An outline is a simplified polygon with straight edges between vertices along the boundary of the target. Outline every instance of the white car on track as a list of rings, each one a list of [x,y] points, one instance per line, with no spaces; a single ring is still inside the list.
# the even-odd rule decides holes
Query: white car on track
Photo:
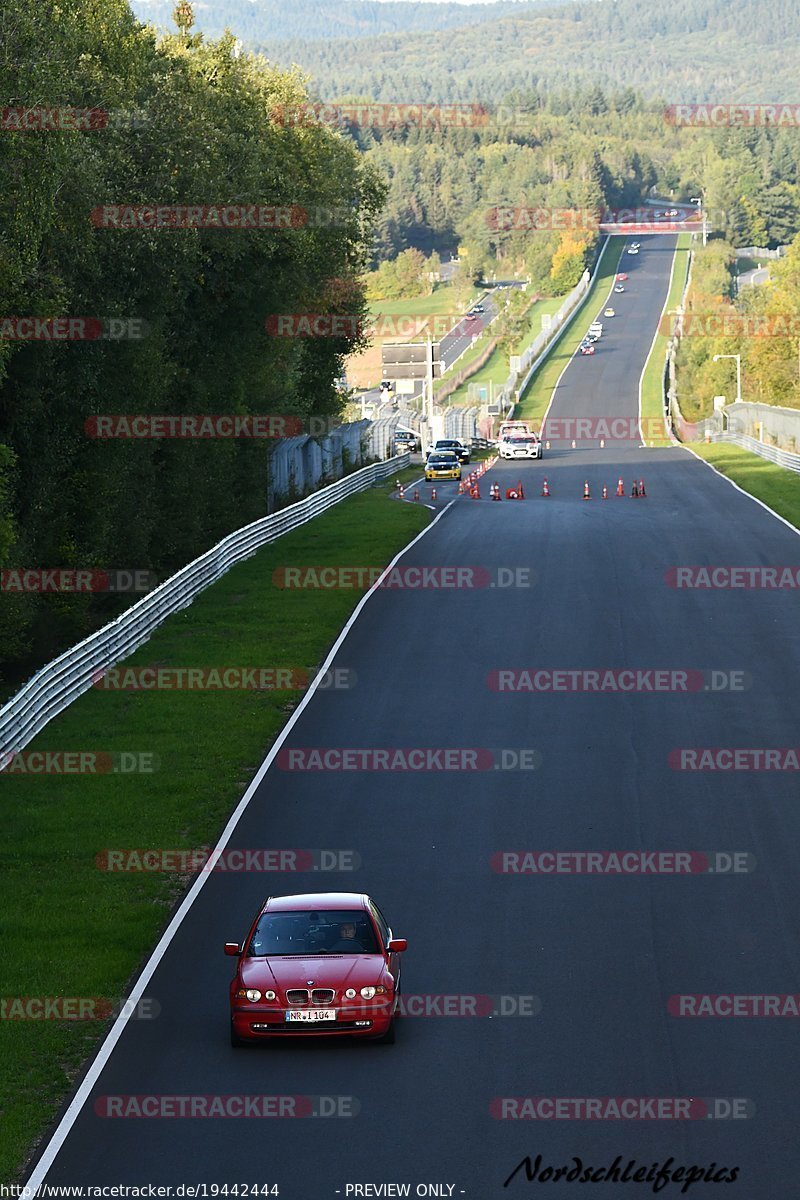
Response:
[[[538,436],[532,432],[528,434],[512,435],[500,441],[499,446],[499,454],[502,459],[540,459],[542,455],[542,444]]]

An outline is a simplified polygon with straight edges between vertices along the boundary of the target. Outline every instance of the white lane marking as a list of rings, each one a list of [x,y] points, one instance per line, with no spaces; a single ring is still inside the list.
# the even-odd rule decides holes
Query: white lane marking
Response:
[[[691,449],[689,445],[681,443],[681,448],[685,450],[744,495],[755,502],[788,528],[800,536],[800,529],[756,496],[742,487],[729,477],[720,471],[704,458]]]
[[[38,1188],[45,1178],[122,1034],[129,1018],[127,1014],[133,1011],[189,911],[211,874],[210,870],[200,873],[146,963],[131,993],[80,1084],[74,1097],[50,1138],[26,1184],[32,1189]],[[208,863],[216,862],[217,852],[223,850],[261,782],[289,734],[311,700],[336,654],[368,601],[386,576],[406,553],[429,532],[456,501],[452,500],[424,529],[395,556],[357,605],[328,654],[313,683],[281,731],[224,829]]]

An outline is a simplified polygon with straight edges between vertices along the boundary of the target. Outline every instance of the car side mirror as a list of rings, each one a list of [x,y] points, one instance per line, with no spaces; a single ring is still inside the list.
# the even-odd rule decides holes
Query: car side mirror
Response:
[[[399,953],[404,952],[407,948],[407,939],[399,938],[393,938],[389,940],[388,949],[390,953]]]
[[[225,943],[224,950],[225,955],[230,956],[238,956],[240,953],[240,947],[239,943]]]

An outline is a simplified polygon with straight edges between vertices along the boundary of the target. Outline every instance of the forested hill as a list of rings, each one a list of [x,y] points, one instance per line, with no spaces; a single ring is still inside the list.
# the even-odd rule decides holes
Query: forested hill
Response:
[[[229,28],[250,47],[258,45],[268,53],[273,42],[291,39],[357,39],[388,34],[409,34],[444,31],[457,26],[471,25],[496,19],[502,15],[526,10],[546,0],[497,0],[493,3],[412,2],[408,0],[394,0],[390,3],[373,0],[298,0],[289,6],[278,0],[207,0],[193,5],[197,29],[215,39]],[[131,7],[141,20],[166,29],[173,29],[172,15],[176,0],[133,0]]]
[[[672,0],[668,3],[644,5],[640,0],[595,0],[564,4],[499,3],[487,5],[376,3],[371,0],[298,0],[291,6],[279,6],[276,0],[209,0],[196,8],[197,29],[213,32],[226,22],[250,48],[259,49],[277,64],[297,63],[312,75],[317,93],[324,99],[355,95],[387,100],[499,101],[513,88],[548,90],[598,84],[606,88],[634,87],[645,95],[669,101],[719,100],[796,101],[799,40],[796,0]],[[168,22],[172,2],[135,0],[133,7],[141,19]]]

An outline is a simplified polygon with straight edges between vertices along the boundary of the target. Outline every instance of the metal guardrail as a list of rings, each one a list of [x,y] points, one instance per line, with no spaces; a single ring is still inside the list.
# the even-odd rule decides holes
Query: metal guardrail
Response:
[[[779,448],[779,447],[767,444],[745,434],[726,432],[712,435],[710,439],[713,442],[720,442],[736,444],[781,467],[800,473],[800,455]]]
[[[410,455],[405,453],[361,469],[274,514],[258,520],[230,534],[197,559],[188,564],[108,624],[40,669],[0,710],[0,769],[56,716],[93,685],[99,674],[137,650],[169,616],[188,607],[197,595],[223,576],[231,567],[255,554],[258,549],[308,522],[342,500],[385,479],[410,463]]]

